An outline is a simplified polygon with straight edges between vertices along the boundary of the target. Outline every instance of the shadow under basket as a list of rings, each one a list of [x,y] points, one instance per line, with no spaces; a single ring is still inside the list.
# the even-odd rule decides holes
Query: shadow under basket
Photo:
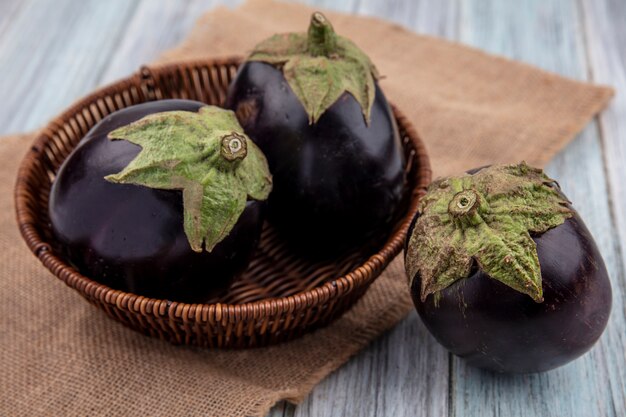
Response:
[[[114,319],[142,333],[175,343],[211,347],[241,348],[262,346],[290,340],[314,329],[328,324],[339,317],[353,305],[402,249],[410,220],[416,212],[419,201],[431,179],[430,165],[424,146],[408,121],[397,109],[393,108],[407,161],[407,184],[405,210],[399,215],[394,229],[378,251],[370,254],[359,248],[334,260],[319,263],[305,260],[294,255],[270,226],[265,225],[260,245],[247,270],[222,297],[203,304],[191,304],[144,297],[110,288],[82,275],[57,254],[48,219],[48,198],[52,182],[59,167],[77,144],[96,123],[113,112],[132,105],[161,99],[176,98],[196,100],[215,105],[223,104],[227,89],[241,62],[241,58],[225,58],[172,64],[150,68],[144,67],[135,75],[98,90],[76,103],[43,129],[22,162],[15,187],[16,213],[20,231],[30,249],[52,273]]]

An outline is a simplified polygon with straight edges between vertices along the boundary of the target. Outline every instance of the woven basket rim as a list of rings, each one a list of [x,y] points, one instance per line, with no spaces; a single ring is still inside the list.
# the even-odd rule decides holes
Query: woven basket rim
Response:
[[[40,152],[52,136],[52,132],[59,129],[80,110],[92,104],[95,97],[118,91],[125,86],[136,86],[161,74],[169,73],[183,67],[204,67],[210,65],[238,65],[243,60],[239,55],[213,58],[184,60],[149,66],[143,66],[136,73],[108,84],[79,99],[50,121],[38,133],[31,148],[21,161],[14,190],[16,217],[20,232],[28,247],[49,270],[68,285],[101,301],[127,311],[132,310],[155,316],[171,315],[187,317],[193,316],[202,322],[206,321],[209,309],[215,309],[215,318],[219,320],[227,317],[255,316],[291,311],[301,305],[305,298],[308,305],[315,305],[349,293],[356,287],[367,284],[380,275],[371,273],[383,269],[401,252],[411,220],[417,211],[417,202],[425,192],[432,178],[432,171],[425,145],[411,123],[397,107],[390,103],[395,119],[402,123],[407,135],[411,140],[416,153],[414,157],[418,162],[417,182],[411,191],[411,199],[406,213],[392,235],[388,237],[384,246],[360,265],[346,274],[326,282],[317,287],[286,296],[262,299],[250,302],[236,304],[216,303],[188,303],[147,297],[111,288],[82,274],[53,252],[36,228],[35,218],[31,218],[29,209],[19,196],[28,193],[25,179],[33,175],[36,158],[28,158],[32,152]],[[58,264],[65,267],[57,272]],[[270,302],[270,311],[266,310]]]

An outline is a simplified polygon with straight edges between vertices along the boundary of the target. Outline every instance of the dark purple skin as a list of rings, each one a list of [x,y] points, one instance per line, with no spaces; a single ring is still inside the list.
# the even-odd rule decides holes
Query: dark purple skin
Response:
[[[466,360],[469,365],[498,372],[513,373],[529,373],[546,371],[565,364],[587,352],[599,338],[606,326],[611,309],[612,295],[610,281],[602,258],[591,235],[579,215],[575,214],[560,225],[534,237],[541,269],[544,302],[540,303],[492,278],[476,267],[470,276],[459,280],[441,292],[437,302],[431,293],[423,303],[420,298],[420,276],[416,276],[410,291],[418,313],[433,336],[448,350]]]
[[[52,187],[49,206],[51,224],[61,252],[82,274],[113,288],[149,297],[187,302],[203,302],[227,288],[235,277],[245,269],[258,242],[262,225],[263,203],[250,201],[230,234],[210,252],[197,253],[192,250],[183,229],[183,215],[182,192],[174,190],[161,190],[129,184],[117,184],[106,181],[104,177],[122,170],[140,151],[140,147],[127,141],[107,139],[107,134],[117,128],[137,120],[149,114],[172,110],[197,111],[204,103],[185,100],[165,100],[133,106],[119,111],[107,117],[94,127],[62,165]]]
[[[360,104],[346,92],[311,126],[304,108],[287,83],[281,71],[268,64],[260,62],[247,62],[240,69],[228,92],[226,107],[235,110],[244,130],[266,155],[273,178],[273,190],[269,198],[269,217],[273,224],[290,238],[291,243],[308,249],[310,255],[333,252],[356,244],[361,245],[371,236],[389,228],[394,220],[402,201],[405,178],[404,169],[404,156],[394,117],[382,92],[377,85],[369,127],[365,123]]]

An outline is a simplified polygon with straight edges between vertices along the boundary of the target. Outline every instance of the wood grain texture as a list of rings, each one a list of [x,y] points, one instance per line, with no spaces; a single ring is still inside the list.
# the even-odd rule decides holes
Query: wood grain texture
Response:
[[[20,10],[4,29],[0,41],[0,66],[2,73],[0,80],[0,94],[2,98],[0,112],[0,134],[33,129],[41,125],[80,96],[85,94],[97,86],[103,70],[124,33],[128,20],[133,14],[137,0],[112,0],[108,1],[90,0],[81,1],[61,0],[50,2],[28,0],[20,3]]]
[[[354,11],[360,15],[373,16],[394,22],[408,29],[416,32],[449,39],[453,40],[457,38],[458,22],[458,14],[459,8],[456,0],[429,1],[427,0],[413,1],[401,0],[379,1],[365,0],[360,2]]]
[[[447,416],[448,366],[448,353],[430,337],[415,313],[411,315],[390,332],[377,340],[317,386],[309,397],[295,409],[295,416],[395,416]]]
[[[6,30],[16,18],[18,13],[22,10],[23,2],[13,1],[2,1],[0,4],[0,45],[4,38],[4,34]]]
[[[126,32],[118,47],[112,55],[100,82],[108,83],[132,73],[142,65],[156,60],[163,51],[172,48],[177,45],[192,28],[198,18],[205,12],[219,5],[234,7],[242,0],[171,0],[163,1],[141,0],[127,26]]]
[[[580,359],[554,371],[536,375],[514,376],[498,375],[470,368],[457,358],[453,359],[453,382],[451,394],[453,415],[518,416],[544,415],[593,416],[623,416],[623,411],[616,402],[623,401],[623,394],[617,395],[611,386],[622,384],[625,364],[623,354],[624,315],[621,311],[621,302],[624,292],[623,272],[620,255],[617,251],[618,241],[610,215],[598,125],[594,122],[547,167],[548,173],[558,180],[566,193],[584,218],[605,258],[614,288],[615,306],[608,328],[598,345]],[[573,78],[584,80],[588,78],[588,67],[580,9],[575,2],[565,0],[528,1],[522,5],[509,2],[487,1],[463,3],[460,40],[486,50],[518,59]]]

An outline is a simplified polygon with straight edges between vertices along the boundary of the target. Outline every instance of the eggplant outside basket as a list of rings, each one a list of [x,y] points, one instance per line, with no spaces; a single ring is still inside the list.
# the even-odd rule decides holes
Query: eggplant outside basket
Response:
[[[16,215],[20,231],[30,250],[52,273],[114,319],[142,333],[174,343],[205,347],[240,348],[263,346],[290,340],[314,329],[328,324],[339,317],[353,305],[402,249],[409,224],[431,179],[431,170],[425,147],[408,121],[396,107],[392,107],[399,130],[407,162],[406,202],[404,212],[399,215],[393,230],[380,249],[374,253],[367,253],[359,248],[337,259],[315,263],[299,258],[291,252],[269,225],[264,226],[259,247],[248,268],[223,296],[199,305],[149,298],[109,288],[81,274],[59,256],[49,223],[48,212],[48,199],[52,182],[59,167],[77,144],[97,122],[117,110],[147,101],[172,98],[190,99],[220,106],[242,60],[234,57],[170,64],[151,68],[145,67],[132,76],[100,89],[80,100],[51,122],[42,130],[21,164],[15,188]]]

